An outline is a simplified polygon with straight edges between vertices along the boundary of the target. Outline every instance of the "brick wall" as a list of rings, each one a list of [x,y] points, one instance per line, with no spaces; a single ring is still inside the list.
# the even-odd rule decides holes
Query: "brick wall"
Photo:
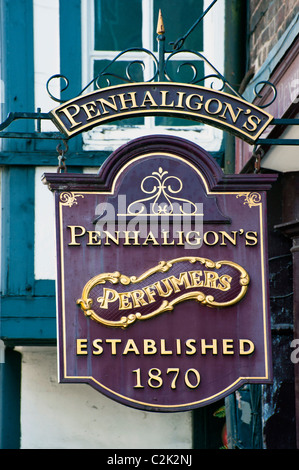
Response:
[[[285,31],[297,13],[299,13],[299,0],[250,0],[250,15],[249,22],[250,26],[249,33],[249,47],[250,53],[249,62],[250,60],[249,69],[253,66],[255,67],[255,73],[262,66],[273,46],[274,46]]]

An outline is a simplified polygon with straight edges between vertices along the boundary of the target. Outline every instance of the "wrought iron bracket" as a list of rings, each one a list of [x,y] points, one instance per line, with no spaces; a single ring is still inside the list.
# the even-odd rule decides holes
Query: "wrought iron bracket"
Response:
[[[57,132],[41,132],[41,120],[51,120],[51,117],[49,113],[43,113],[39,111],[37,112],[9,112],[7,119],[0,124],[0,138],[9,138],[28,139],[26,140],[35,139],[40,139],[61,140],[66,138],[63,133]],[[3,132],[3,130],[8,128],[12,123],[18,120],[28,120],[30,119],[36,121],[36,132],[17,132],[7,131]]]
[[[294,139],[274,138],[261,138],[257,140],[257,145],[284,145],[288,146],[293,145],[299,145],[299,139]],[[280,126],[299,125],[299,119],[293,118],[295,119],[288,119],[283,118],[279,119],[274,119],[271,124],[272,125]]]
[[[178,65],[176,73],[179,73],[182,67],[189,67],[193,74],[190,84],[197,84],[207,79],[216,79],[220,85],[220,91],[226,88],[230,93],[243,99],[242,95],[234,89],[226,79],[201,52],[191,50],[183,50],[181,49],[186,39],[200,23],[213,6],[216,4],[217,0],[212,0],[210,4],[186,33],[172,44],[172,51],[166,51],[165,46],[165,31],[162,16],[159,11],[159,15],[157,29],[157,36],[158,52],[157,54],[143,48],[131,48],[121,52],[105,66],[103,70],[86,85],[81,91],[79,95],[83,93],[92,85],[96,88],[102,88],[100,81],[105,80],[105,86],[110,85],[110,77],[114,77],[127,83],[132,83],[136,82],[133,76],[133,68],[138,66],[145,70],[145,63],[142,59],[137,59],[129,63],[126,69],[125,76],[115,75],[111,69],[116,61],[120,58],[123,60],[126,53],[136,52],[141,56],[145,56],[153,61],[153,75],[147,82],[163,81],[172,82],[173,80],[168,71],[171,60],[179,60],[179,54],[187,54],[193,57],[193,62],[184,60]],[[0,124],[0,138],[5,138],[53,140],[67,141],[68,137],[64,134],[60,132],[41,132],[41,120],[52,120],[50,113],[42,113],[38,107],[37,112],[10,112],[5,121]],[[36,121],[36,130],[33,132],[11,132],[6,130],[15,120],[31,119]],[[269,137],[265,138],[259,138],[256,143],[255,150],[258,146],[283,145],[299,145],[299,139],[294,139],[272,138]],[[68,78],[60,74],[55,74],[48,79],[46,86],[49,95],[54,101],[62,103],[67,101],[54,96],[50,90],[50,83],[54,80],[59,80],[65,84],[60,90],[61,93],[67,89],[69,85]],[[256,97],[261,97],[259,90],[261,86],[270,86],[272,90],[273,94],[271,101],[259,107],[268,107],[277,98],[277,91],[274,85],[267,81],[257,83],[254,90]],[[295,125],[299,125],[299,119],[273,119],[272,124],[278,126]],[[203,77],[199,76],[197,66],[198,62],[206,64],[212,71],[212,73]],[[216,85],[211,82],[211,89]]]

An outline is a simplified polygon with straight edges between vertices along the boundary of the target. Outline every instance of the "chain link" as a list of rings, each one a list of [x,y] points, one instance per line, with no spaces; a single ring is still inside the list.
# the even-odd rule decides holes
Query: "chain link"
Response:
[[[63,140],[64,148],[64,149],[61,148],[61,144],[58,144],[56,148],[56,149],[58,153],[58,162],[57,173],[67,172],[67,168],[65,162],[66,159],[65,154],[68,150],[68,146],[66,142],[64,141]]]
[[[256,147],[255,146],[253,153],[253,157],[255,157],[254,168],[254,173],[256,174],[260,173],[261,165],[261,160],[264,154],[264,152],[262,148],[256,149]]]

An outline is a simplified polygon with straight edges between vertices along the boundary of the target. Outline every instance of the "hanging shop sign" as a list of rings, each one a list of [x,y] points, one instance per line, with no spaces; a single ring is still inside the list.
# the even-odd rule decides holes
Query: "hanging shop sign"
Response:
[[[128,117],[155,115],[167,115],[202,122],[227,131],[250,143],[254,143],[272,121],[273,117],[260,108],[234,95],[199,86],[176,83],[160,83],[135,83],[99,89],[88,94],[81,95],[67,102],[55,109],[51,113],[53,121],[60,130],[68,137],[72,137],[80,133],[91,129],[96,126]]]
[[[44,181],[55,194],[57,238],[57,285],[59,382],[87,383],[107,396],[128,406],[151,411],[182,411],[205,405],[226,396],[245,383],[267,383],[271,381],[271,357],[269,328],[266,211],[266,193],[275,177],[270,175],[224,175],[215,161],[201,148],[187,141],[171,136],[150,136],[134,140],[111,154],[101,168],[98,175],[78,174],[44,174]]]

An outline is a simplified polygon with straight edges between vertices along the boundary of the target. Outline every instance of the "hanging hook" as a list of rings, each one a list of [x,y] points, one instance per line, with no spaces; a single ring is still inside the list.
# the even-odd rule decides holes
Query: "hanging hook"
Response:
[[[57,173],[66,172],[67,172],[67,170],[65,162],[66,159],[65,154],[68,150],[68,145],[66,141],[64,140],[63,139],[64,149],[61,148],[61,144],[58,144],[56,148],[57,151],[59,155],[58,156],[58,160],[59,164],[57,169]]]
[[[255,174],[260,173],[261,165],[261,160],[264,154],[264,152],[262,148],[256,149],[256,145],[254,148],[253,155],[255,157],[254,168],[255,168],[254,171]]]

